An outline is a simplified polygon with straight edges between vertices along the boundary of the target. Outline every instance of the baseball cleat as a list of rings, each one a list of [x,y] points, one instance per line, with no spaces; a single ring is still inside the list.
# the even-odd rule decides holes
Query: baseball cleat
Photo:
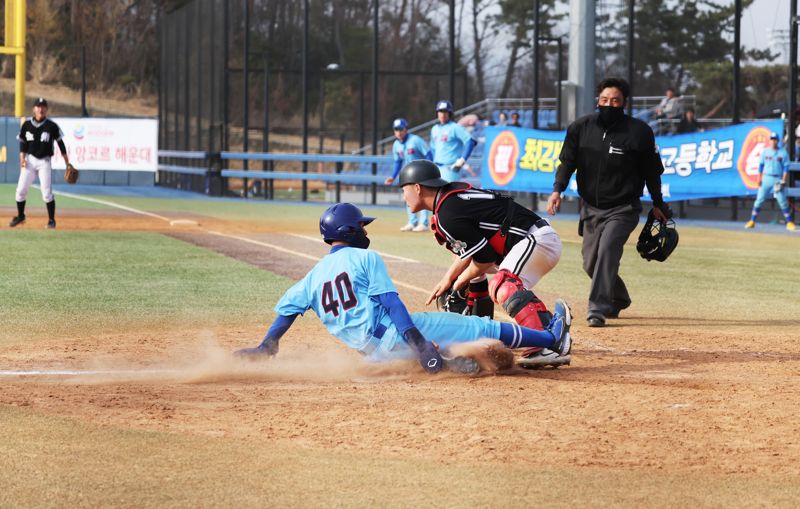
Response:
[[[9,224],[9,227],[15,227],[25,222],[26,218],[25,216],[17,216],[13,217]]]
[[[571,312],[569,307],[563,299],[557,299],[554,308],[553,317],[548,328],[555,338],[551,349],[559,355],[569,355],[571,347],[571,338],[569,332],[571,324]]]
[[[518,359],[517,364],[521,367],[529,369],[535,369],[547,367],[551,367],[556,368],[563,365],[570,365],[571,361],[571,354],[560,355],[556,352],[549,349],[542,349],[537,352],[533,352]],[[539,350],[537,349],[529,349],[532,350]]]
[[[56,223],[54,219],[50,219],[47,224],[46,227],[46,229],[55,229],[56,227]]]
[[[472,358],[464,356],[458,356],[451,358],[443,358],[445,368],[449,371],[456,373],[470,375],[475,375],[479,373],[481,368],[478,362]]]
[[[786,223],[786,229],[790,231],[795,231],[796,229],[796,225],[794,222],[790,221]]]
[[[563,317],[564,323],[565,332],[569,332],[572,318],[571,314],[571,310],[568,305],[564,299],[559,298],[555,301],[554,308],[554,319],[556,315]]]
[[[413,231],[414,227],[415,228],[412,224],[409,223],[399,229],[401,230],[399,231],[404,232]]]
[[[745,224],[744,228],[749,229],[751,229],[755,227],[755,221],[751,220],[750,220]]]
[[[428,227],[422,224],[418,224],[417,226],[413,227],[412,231],[415,232],[424,232],[428,231]]]

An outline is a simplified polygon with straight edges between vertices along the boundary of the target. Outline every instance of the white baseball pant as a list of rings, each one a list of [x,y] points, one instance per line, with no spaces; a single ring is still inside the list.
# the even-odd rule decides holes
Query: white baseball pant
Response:
[[[43,201],[48,203],[54,200],[52,189],[52,173],[51,158],[47,157],[40,159],[27,153],[25,160],[26,160],[26,167],[21,169],[18,184],[16,191],[16,201],[20,202],[25,201],[30,187],[38,175]]]

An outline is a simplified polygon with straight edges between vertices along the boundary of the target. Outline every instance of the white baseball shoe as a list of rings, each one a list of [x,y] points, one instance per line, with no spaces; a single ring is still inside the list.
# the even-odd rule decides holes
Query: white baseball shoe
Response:
[[[401,233],[402,232],[406,232],[413,231],[415,227],[411,224],[409,223],[404,226],[400,228]]]
[[[547,348],[539,349],[530,348],[516,363],[523,368],[536,369],[546,367],[552,367],[556,368],[563,365],[570,365],[571,361],[571,354],[560,355],[556,352]]]
[[[413,227],[412,231],[415,232],[424,232],[428,231],[428,227],[426,225],[422,224],[418,224],[417,226]]]

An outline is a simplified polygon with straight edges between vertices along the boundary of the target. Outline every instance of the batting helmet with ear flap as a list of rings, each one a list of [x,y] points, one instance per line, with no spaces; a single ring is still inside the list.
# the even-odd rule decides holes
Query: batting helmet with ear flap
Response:
[[[363,226],[372,222],[376,218],[372,217],[364,216],[361,210],[357,207],[349,203],[337,203],[327,209],[320,218],[320,232],[325,242],[330,244],[334,241],[342,241],[348,243],[350,246],[365,249],[369,246],[370,240],[367,236]]]
[[[651,209],[643,229],[640,233],[636,248],[641,257],[649,261],[654,260],[662,262],[666,260],[678,245],[679,237],[674,221],[670,218],[666,224],[657,221]]]

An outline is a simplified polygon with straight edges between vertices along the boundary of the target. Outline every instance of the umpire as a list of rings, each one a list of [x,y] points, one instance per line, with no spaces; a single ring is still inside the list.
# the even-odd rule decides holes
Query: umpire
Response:
[[[579,232],[583,235],[582,253],[584,270],[592,279],[588,305],[588,325],[592,327],[604,327],[607,318],[617,318],[621,310],[628,308],[632,302],[627,289],[618,273],[624,245],[638,223],[642,207],[640,199],[645,184],[652,198],[654,216],[663,223],[672,213],[663,200],[661,190],[662,163],[656,147],[652,129],[644,122],[626,115],[624,110],[630,94],[630,85],[622,78],[606,78],[598,86],[598,112],[578,119],[568,127],[561,153],[552,193],[548,201],[547,210],[552,216],[558,212],[561,202],[561,193],[567,188],[572,173],[577,170],[577,190],[584,202],[580,214]]]

